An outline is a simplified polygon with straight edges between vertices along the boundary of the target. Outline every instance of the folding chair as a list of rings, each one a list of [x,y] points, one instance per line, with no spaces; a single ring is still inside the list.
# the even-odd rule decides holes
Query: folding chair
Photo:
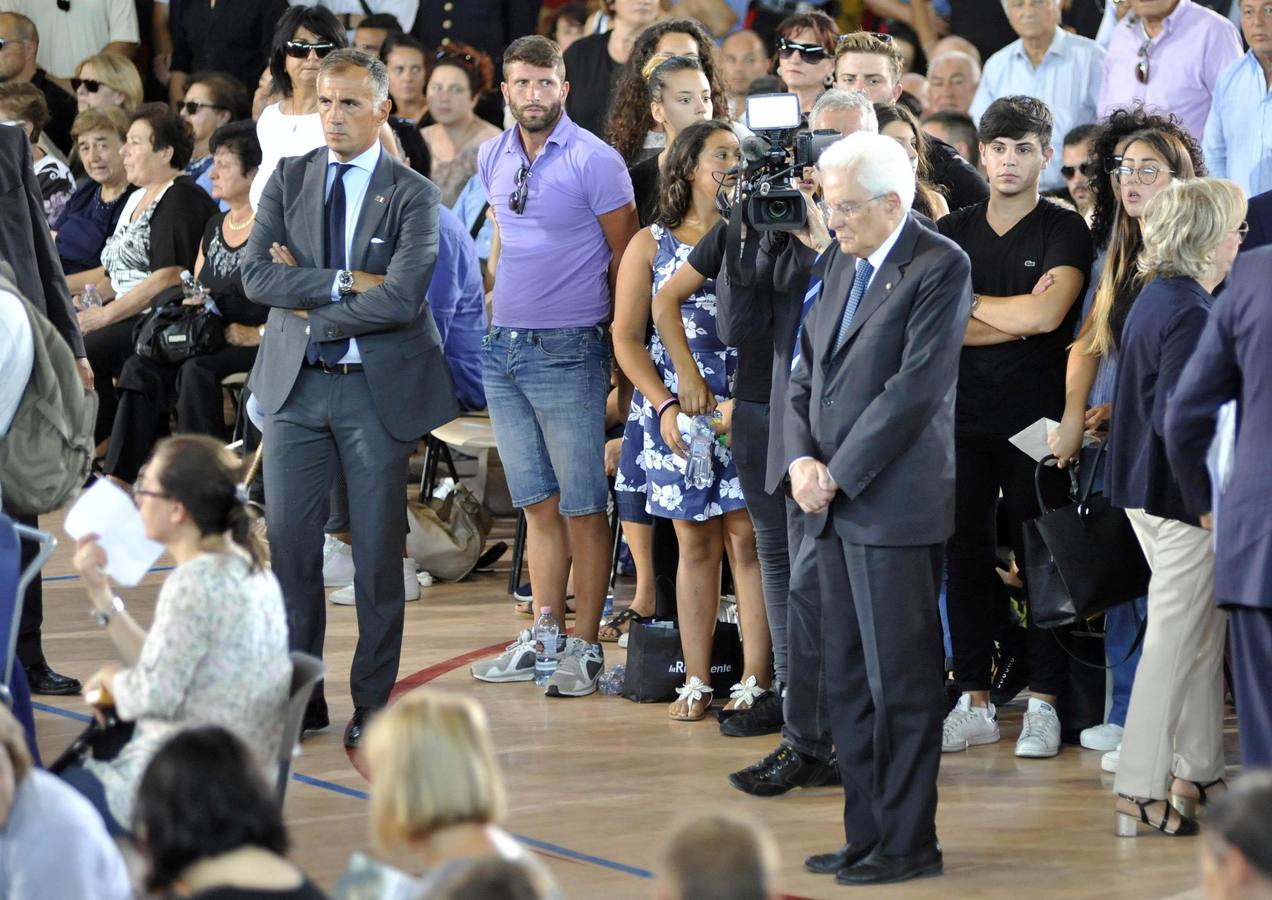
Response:
[[[324,675],[327,667],[321,660],[300,651],[291,651],[290,656],[293,667],[293,672],[287,707],[284,732],[277,757],[278,771],[276,787],[277,803],[282,808],[290,775],[293,757],[299,754],[299,746],[304,713],[314,688]]]

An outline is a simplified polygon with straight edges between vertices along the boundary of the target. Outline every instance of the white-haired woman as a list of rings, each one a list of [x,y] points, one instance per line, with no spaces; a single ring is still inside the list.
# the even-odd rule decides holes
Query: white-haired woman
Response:
[[[1241,241],[1247,203],[1238,185],[1225,180],[1206,178],[1172,183],[1151,202],[1143,230],[1142,273],[1149,279],[1134,302],[1123,329],[1110,435],[1107,486],[1112,503],[1126,510],[1152,571],[1148,595],[1148,625],[1125,726],[1115,787],[1117,794],[1116,833],[1133,837],[1142,826],[1170,835],[1197,834],[1196,808],[1224,784],[1222,671],[1226,616],[1214,603],[1214,564],[1209,515],[1196,518],[1186,509],[1178,482],[1168,462],[1164,440],[1165,406],[1205,326],[1216,288],[1229,273]]]

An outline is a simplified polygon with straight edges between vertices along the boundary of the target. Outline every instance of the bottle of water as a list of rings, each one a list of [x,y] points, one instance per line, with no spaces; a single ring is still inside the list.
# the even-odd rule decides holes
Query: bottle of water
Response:
[[[607,593],[604,604],[602,615],[602,619],[609,619],[613,614],[615,597],[613,591],[609,590]]]
[[[536,653],[535,670],[535,684],[546,684],[556,670],[558,654],[559,627],[550,607],[543,607],[534,627],[534,635]]]
[[[180,274],[183,295],[184,299],[189,300],[197,299],[201,301],[206,300],[206,290],[199,280],[194,278],[189,270],[183,270]]]
[[[703,489],[710,486],[714,477],[712,461],[712,446],[715,440],[715,433],[709,417],[700,415],[692,418],[689,437],[689,452],[685,473],[685,484],[691,488]]]
[[[84,288],[80,296],[80,305],[81,309],[97,308],[102,306],[103,302],[101,297],[97,290],[96,285],[92,283],[88,283]]]

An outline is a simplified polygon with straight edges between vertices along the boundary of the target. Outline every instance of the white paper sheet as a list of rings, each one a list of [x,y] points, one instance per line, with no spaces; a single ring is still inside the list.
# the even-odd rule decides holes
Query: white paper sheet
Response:
[[[1046,438],[1049,434],[1058,429],[1060,422],[1044,417],[1031,424],[1016,434],[1009,438],[1010,442],[1037,462],[1052,454]],[[1090,434],[1083,433],[1082,447],[1095,445],[1099,441]]]
[[[107,478],[101,478],[80,496],[66,516],[63,529],[75,540],[95,532],[107,557],[106,574],[122,586],[136,586],[164,551],[163,545],[147,538],[139,512],[131,497]]]

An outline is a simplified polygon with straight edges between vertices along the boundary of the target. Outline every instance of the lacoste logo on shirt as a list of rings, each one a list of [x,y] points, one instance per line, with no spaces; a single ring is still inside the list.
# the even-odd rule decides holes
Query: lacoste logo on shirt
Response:
[[[1035,260],[1024,260],[1024,266],[1031,268],[1036,266]]]

